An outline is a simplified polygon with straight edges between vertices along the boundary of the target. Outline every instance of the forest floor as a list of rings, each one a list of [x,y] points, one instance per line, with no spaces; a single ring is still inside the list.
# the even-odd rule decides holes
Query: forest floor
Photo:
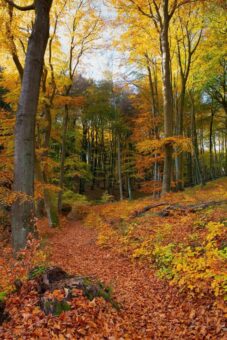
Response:
[[[123,320],[120,326],[124,331],[123,338],[136,339],[221,339],[221,329],[223,325],[222,313],[215,308],[212,304],[212,300],[202,298],[200,299],[194,299],[189,295],[180,292],[176,287],[172,287],[165,281],[157,278],[153,270],[151,270],[144,264],[133,261],[115,252],[97,245],[97,232],[93,229],[84,227],[80,222],[70,222],[67,226],[67,230],[61,231],[53,236],[51,240],[51,258],[54,265],[56,264],[74,274],[80,274],[97,277],[113,288],[114,295],[122,307]],[[100,339],[103,337],[100,332]]]
[[[100,298],[90,301],[81,296],[72,301],[72,309],[57,317],[45,314],[37,307],[38,295],[32,280],[25,283],[20,292],[14,293],[7,301],[7,309],[11,318],[0,327],[0,339],[32,339],[107,339],[111,340],[126,339],[225,339],[225,315],[222,292],[223,279],[225,271],[222,259],[224,255],[225,243],[223,231],[226,227],[227,213],[226,202],[217,207],[210,206],[196,210],[181,210],[186,206],[199,205],[204,202],[226,200],[227,179],[221,179],[210,184],[203,189],[199,188],[191,189],[183,193],[171,195],[154,201],[150,198],[130,202],[126,201],[87,207],[77,207],[70,217],[63,220],[60,229],[49,229],[46,220],[39,221],[38,225],[42,238],[42,247],[48,254],[48,265],[59,266],[71,274],[88,276],[96,278],[112,288],[114,297],[121,309],[116,309],[109,303]],[[166,206],[153,207],[143,211],[148,205],[167,202],[169,209],[166,214]],[[78,209],[83,217],[78,222]],[[171,274],[171,280],[166,278]]]

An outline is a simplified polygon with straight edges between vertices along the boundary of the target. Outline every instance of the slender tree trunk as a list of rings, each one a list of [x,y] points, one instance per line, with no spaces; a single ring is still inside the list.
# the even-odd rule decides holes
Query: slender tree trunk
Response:
[[[151,102],[151,111],[154,124],[154,128],[153,126],[154,132],[153,131],[154,138],[158,138],[158,129],[157,125],[156,118],[159,112],[158,111],[156,103],[155,92],[155,85],[152,78],[152,73],[151,68],[149,64],[149,60],[147,60],[147,67],[149,83],[150,90]]]
[[[211,112],[210,126],[209,133],[209,150],[210,172],[211,179],[214,179],[214,172],[213,155],[213,140],[212,142],[213,136],[213,124],[214,116],[215,112],[213,108],[212,107]]]
[[[45,188],[45,184],[47,181],[45,177],[45,173],[41,168],[40,163],[36,158],[36,174],[37,178],[44,186],[44,204],[46,212],[48,218],[48,222],[50,227],[56,227],[59,225],[59,221],[57,207],[54,201],[54,193],[48,189]]]
[[[225,159],[225,175],[227,175],[227,116],[226,114],[225,123],[225,128],[224,143]]]
[[[28,233],[34,231],[34,204],[33,200],[34,192],[34,179],[35,157],[35,128],[36,114],[38,103],[44,56],[49,35],[49,14],[52,2],[51,0],[36,0],[35,5],[35,21],[33,26],[32,33],[29,39],[22,84],[21,92],[18,109],[16,117],[15,142],[15,159],[14,182],[14,190],[27,196],[26,200],[22,200],[18,199],[13,205],[12,212],[12,235],[13,247],[15,251],[25,247]]]
[[[177,124],[177,131],[176,131],[179,136],[183,136],[184,120],[185,97],[186,91],[186,87],[190,71],[191,64],[192,60],[192,57],[196,50],[199,44],[202,34],[201,30],[197,40],[194,46],[192,46],[192,42],[193,38],[191,37],[191,33],[186,23],[184,29],[182,25],[182,35],[185,27],[186,39],[186,44],[183,37],[183,46],[184,50],[183,51],[184,61],[182,60],[182,56],[180,44],[179,40],[177,38],[177,50],[178,62],[180,70],[181,84],[181,90],[179,106]],[[182,152],[180,155],[176,157],[176,172],[177,190],[184,190],[184,177],[183,179],[184,171],[184,166],[183,162],[184,160],[184,156]]]
[[[106,190],[107,184],[106,186],[107,180],[107,178],[108,174],[106,170],[106,160],[105,143],[104,133],[104,129],[102,126],[101,137],[102,135],[101,140],[101,167],[103,179],[103,189]]]
[[[154,82],[153,82],[151,69],[148,58],[147,59],[147,67],[149,83],[151,97],[151,101],[152,105],[151,106],[151,111],[154,125],[153,130],[153,136],[151,136],[155,139],[157,139],[159,138],[159,134],[156,118],[159,115],[158,104],[156,103],[157,99],[155,93],[155,89],[157,88],[157,84],[154,83],[157,82],[157,78],[155,76],[154,78]],[[153,196],[156,197],[156,183],[157,167],[158,165],[156,161],[155,162],[153,168],[154,173],[153,177],[154,181],[154,189]],[[156,159],[156,154],[155,157]]]
[[[68,105],[65,105],[65,109],[63,121],[63,126],[62,145],[61,155],[60,170],[60,175],[59,184],[60,190],[58,196],[58,211],[61,212],[62,208],[62,200],[64,181],[64,171],[66,152],[66,147],[67,133],[69,116],[69,112]]]
[[[85,164],[86,164],[87,156],[87,127],[85,123],[83,125],[83,135],[81,145],[81,161]],[[85,186],[86,182],[85,178],[80,178],[79,188],[79,192],[80,194],[84,194],[85,192]]]
[[[163,4],[163,25],[160,38],[161,49],[162,61],[162,68],[163,90],[163,100],[164,122],[164,128],[165,138],[173,136],[173,99],[171,77],[170,54],[168,31],[169,31],[169,22],[168,5],[168,1],[165,0]],[[173,148],[171,143],[165,143],[164,167],[163,174],[162,195],[171,190],[172,166],[172,158]]]
[[[131,181],[130,176],[128,176],[127,181],[128,190],[128,194],[129,200],[132,200],[132,192]]]
[[[195,183],[194,179],[193,166],[192,157],[191,153],[188,153],[187,156],[187,176],[188,184],[189,186],[193,186],[194,182]]]
[[[199,153],[197,136],[196,125],[195,112],[195,108],[193,95],[194,94],[190,93],[191,102],[192,106],[191,111],[191,132],[194,155],[195,165],[195,171],[198,179],[198,183],[205,185],[205,182],[203,174],[201,168],[201,166],[199,158]]]
[[[119,186],[120,200],[123,200],[123,188],[122,181],[121,164],[121,155],[120,138],[118,134],[117,139],[117,149],[118,165],[118,174]]]
[[[183,134],[183,122],[184,108],[185,98],[186,84],[183,78],[182,80],[182,87],[180,101],[180,105],[178,113],[177,130],[177,134],[178,136],[182,136]],[[176,174],[177,190],[184,190],[183,171],[183,153],[182,153],[176,157]]]
[[[94,190],[95,187],[97,182],[97,176],[98,158],[98,130],[96,126],[95,128],[95,136],[93,140],[93,155],[92,172],[93,176],[91,190]]]
[[[45,185],[49,182],[48,179],[47,173],[44,168],[42,170],[39,164],[36,168],[38,172],[37,176],[38,175],[40,179],[44,186],[44,198],[45,207],[48,218],[49,226],[52,227],[57,227],[59,224],[59,219],[57,205],[54,192],[46,188],[45,189]],[[50,143],[51,132],[52,124],[51,114],[51,110],[49,105],[46,105],[44,109],[45,111],[45,116],[47,124],[45,128],[44,140],[43,145],[44,149],[43,156],[46,157],[48,156],[48,151]],[[40,174],[38,173],[41,172]]]

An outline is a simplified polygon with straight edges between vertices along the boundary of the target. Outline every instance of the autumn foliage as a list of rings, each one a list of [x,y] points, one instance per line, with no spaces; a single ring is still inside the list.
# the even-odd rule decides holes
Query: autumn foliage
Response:
[[[29,4],[24,0],[0,0],[0,42],[2,50],[0,60],[0,340],[67,339],[107,339],[111,340],[164,339],[224,339],[226,328],[224,320],[227,288],[226,266],[227,252],[226,241],[227,211],[227,110],[226,85],[227,78],[226,43],[226,3],[222,0],[99,0],[35,0]],[[51,271],[60,274],[52,282],[48,277]]]
[[[150,198],[117,203],[106,203],[95,206],[83,204],[83,212],[75,206],[76,211],[80,211],[81,223],[68,220],[62,220],[62,230],[49,230],[46,219],[38,223],[38,228],[44,241],[48,236],[48,245],[40,248],[40,242],[31,239],[26,250],[22,252],[17,259],[13,259],[9,248],[3,248],[3,256],[1,260],[1,269],[4,274],[1,278],[1,289],[7,294],[14,289],[15,278],[25,280],[20,291],[11,294],[6,301],[6,309],[10,315],[10,320],[5,322],[0,329],[0,334],[6,339],[17,337],[27,338],[48,336],[62,338],[97,338],[114,336],[118,338],[127,336],[132,339],[153,337],[172,336],[210,336],[222,338],[224,325],[223,321],[225,285],[226,281],[224,262],[226,258],[224,240],[226,236],[224,229],[226,222],[226,203],[214,209],[212,205],[204,210],[184,213],[176,209],[167,216],[161,214],[166,205],[180,207],[180,202],[184,202],[185,206],[195,206],[208,201],[212,202],[225,201],[226,181],[220,180],[210,184],[205,189],[195,188],[183,193],[167,195],[159,201],[154,201]],[[44,268],[50,264],[58,265],[75,274],[81,273],[99,278],[114,288],[114,297],[119,304],[120,310],[115,309],[110,303],[99,297],[90,302],[78,291],[77,296],[70,301],[70,310],[64,312],[58,317],[44,314],[39,308],[39,297],[36,280],[27,281],[28,271],[32,268]],[[48,294],[48,298],[63,299],[66,291],[55,291]],[[160,204],[160,207],[153,208],[141,214],[145,207]],[[71,211],[71,219],[75,212]]]
[[[122,254],[129,254],[132,258],[145,260],[151,266],[156,268],[158,277],[169,279],[171,284],[177,284],[183,288],[188,288],[192,292],[202,294],[212,293],[217,297],[225,298],[226,290],[226,275],[225,271],[226,249],[223,241],[226,237],[225,227],[226,223],[225,205],[219,208],[212,208],[212,202],[208,210],[195,213],[191,212],[187,213],[174,210],[166,217],[159,217],[162,206],[153,209],[136,218],[131,216],[133,211],[138,211],[152,201],[146,199],[130,203],[126,202],[109,204],[92,208],[83,222],[90,227],[95,227],[99,230],[98,244],[105,247],[112,247]],[[191,190],[187,194],[167,195],[159,201],[166,201],[167,206],[175,203],[184,202],[188,204],[201,202],[209,196],[209,200],[215,199],[219,200],[226,197],[226,181],[216,182],[207,188]]]

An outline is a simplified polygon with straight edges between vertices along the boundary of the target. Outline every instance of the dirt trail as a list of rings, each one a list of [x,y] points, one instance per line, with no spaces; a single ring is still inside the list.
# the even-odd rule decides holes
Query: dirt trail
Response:
[[[155,276],[154,272],[137,262],[132,263],[129,259],[121,256],[108,249],[104,249],[96,245],[96,231],[84,227],[78,222],[69,222],[66,227],[55,234],[51,239],[51,258],[53,263],[74,274],[81,274],[96,277],[113,287],[114,294],[118,301],[123,306],[122,313],[123,317],[122,322],[122,326],[125,330],[125,339],[220,339],[224,338],[222,334],[223,323],[221,313],[213,307],[212,302],[200,300],[193,300],[189,295],[184,295],[177,290]]]

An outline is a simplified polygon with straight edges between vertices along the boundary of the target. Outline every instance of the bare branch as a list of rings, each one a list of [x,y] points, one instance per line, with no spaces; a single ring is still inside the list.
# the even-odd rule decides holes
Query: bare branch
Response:
[[[14,62],[20,77],[20,78],[22,82],[23,76],[23,67],[21,63],[17,52],[17,48],[15,43],[15,39],[13,33],[11,25],[12,25],[13,17],[13,8],[12,6],[8,6],[8,11],[10,20],[8,21],[10,22],[6,22],[6,29],[8,37],[10,44],[10,51]]]
[[[194,54],[199,44],[202,37],[203,29],[201,29],[199,35],[198,39],[194,47],[191,52],[192,56]]]
[[[5,0],[9,5],[21,11],[24,11],[35,10],[35,3],[32,4],[27,6],[20,6],[14,3],[13,1],[9,0]]]
[[[178,7],[177,3],[179,2],[176,0],[175,0],[172,8],[169,14],[169,15],[170,20]]]
[[[157,15],[159,23],[160,23],[160,26],[162,26],[162,18],[160,13],[160,9],[157,4],[155,0],[153,0],[153,1]],[[156,19],[154,15],[154,21]]]

